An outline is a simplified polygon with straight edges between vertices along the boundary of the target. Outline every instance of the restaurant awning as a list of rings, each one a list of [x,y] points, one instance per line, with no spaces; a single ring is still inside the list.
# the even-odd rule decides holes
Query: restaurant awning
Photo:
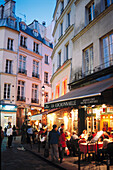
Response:
[[[113,88],[113,77],[110,78],[105,80],[104,80],[91,84],[75,89],[56,99],[49,102],[45,103],[44,107],[45,109],[49,109],[65,107],[69,107],[79,105],[95,104],[99,104],[101,101],[101,93],[107,89],[109,88]]]
[[[39,115],[34,115],[30,117],[31,121],[36,120],[42,120],[42,114],[37,114]]]

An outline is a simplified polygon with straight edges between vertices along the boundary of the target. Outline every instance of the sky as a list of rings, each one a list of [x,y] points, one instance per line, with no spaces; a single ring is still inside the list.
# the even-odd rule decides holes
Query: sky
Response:
[[[55,7],[56,0],[15,0],[16,2],[16,6],[14,7],[16,7],[15,11],[17,16],[23,19],[24,22],[25,20],[24,14],[26,17],[26,23],[29,24],[35,19],[39,21],[39,23],[42,23],[44,21],[46,22],[46,26],[50,25],[51,22],[53,18],[53,14]],[[0,5],[4,3],[4,0],[0,0]]]

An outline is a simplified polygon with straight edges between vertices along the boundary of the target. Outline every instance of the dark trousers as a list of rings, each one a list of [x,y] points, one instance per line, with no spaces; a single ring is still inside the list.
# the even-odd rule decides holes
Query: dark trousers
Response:
[[[60,164],[62,161],[64,156],[65,148],[66,147],[58,147],[59,152]]]
[[[8,146],[9,148],[12,144],[12,141],[13,137],[11,134],[9,137],[8,135]]]

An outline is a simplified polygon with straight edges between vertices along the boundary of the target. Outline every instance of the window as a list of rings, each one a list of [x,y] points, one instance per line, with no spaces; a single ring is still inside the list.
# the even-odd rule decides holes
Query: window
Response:
[[[13,50],[13,39],[8,38],[7,49],[12,50]]]
[[[70,11],[67,15],[67,25],[69,28],[70,24]]]
[[[18,85],[17,96],[17,100],[25,101],[24,92],[25,94],[25,82],[23,81],[18,81]]]
[[[61,15],[64,9],[64,1],[61,1]]]
[[[93,73],[93,46],[91,46],[85,50],[84,51],[84,66],[85,74],[87,75],[91,73]]]
[[[26,29],[26,25],[25,24],[21,24],[22,29],[25,30]]]
[[[34,31],[34,36],[38,37],[36,36],[38,36],[38,32]]]
[[[109,35],[102,39],[102,46],[103,58],[102,58],[105,65],[105,68],[110,66],[110,62],[113,62],[113,33]]]
[[[44,95],[44,103],[48,102],[48,92],[45,92]]]
[[[68,51],[69,45],[68,43],[65,47],[66,51],[66,59],[67,61],[69,56]]]
[[[66,94],[67,90],[67,79],[65,79],[62,83],[62,95]]]
[[[4,99],[10,99],[10,91],[11,85],[9,84],[4,84]]]
[[[44,72],[44,83],[48,84],[48,73],[46,72]]]
[[[23,48],[27,48],[26,42],[27,40],[27,38],[23,36],[21,36],[20,39],[20,46],[25,47]]]
[[[19,73],[22,73],[27,74],[26,67],[26,57],[21,55],[19,57]]]
[[[106,0],[104,1],[105,5],[105,9],[110,6],[113,2],[113,0]]]
[[[10,60],[6,60],[6,64],[5,71],[6,73],[10,73],[11,75],[12,71],[12,61]]]
[[[60,36],[64,35],[63,34],[63,21],[60,25]]]
[[[32,84],[32,97],[31,102],[34,103],[38,103],[38,85]]]
[[[56,93],[55,98],[58,98],[60,94],[60,84],[59,84],[57,85],[56,86]]]
[[[49,64],[48,59],[48,55],[45,55],[45,63],[48,64]]]
[[[88,22],[90,23],[95,17],[95,7],[94,2],[92,3],[88,6]]]
[[[32,76],[38,78],[39,78],[39,62],[38,62],[34,60],[33,61],[33,69]]]
[[[39,44],[38,44],[34,42],[34,44],[33,51],[39,54]]]
[[[58,67],[62,66],[61,65],[61,52],[59,52],[58,57]]]

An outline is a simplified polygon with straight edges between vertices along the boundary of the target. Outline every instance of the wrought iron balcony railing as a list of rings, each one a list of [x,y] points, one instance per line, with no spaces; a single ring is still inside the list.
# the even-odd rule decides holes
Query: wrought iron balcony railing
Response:
[[[27,99],[23,96],[17,96],[17,101],[21,101],[25,102],[26,100]]]
[[[31,98],[31,103],[35,103],[39,104],[39,99],[33,98]]]
[[[95,69],[85,71],[84,73],[82,70],[81,68],[78,72],[75,73],[75,81],[79,80],[86,77],[87,76],[91,75],[92,74],[103,70],[112,66],[113,66],[113,59],[109,60],[109,61],[95,67],[93,68]]]
[[[40,75],[36,73],[32,72],[32,77],[35,77],[39,79],[40,77]]]
[[[27,75],[27,70],[19,68],[18,71],[18,73],[21,73]]]

